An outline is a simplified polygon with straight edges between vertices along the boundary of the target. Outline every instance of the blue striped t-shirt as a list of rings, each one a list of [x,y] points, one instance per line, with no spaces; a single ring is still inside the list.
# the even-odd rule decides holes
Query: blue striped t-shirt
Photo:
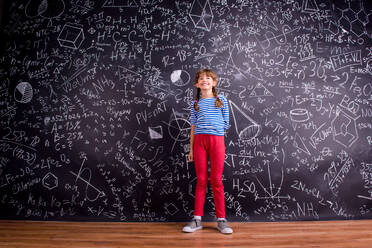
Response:
[[[216,99],[215,97],[205,98],[200,98],[198,102],[199,111],[195,111],[193,104],[192,103],[191,109],[190,124],[196,126],[193,134],[210,134],[219,136],[223,136],[225,131],[229,126],[229,112],[227,99],[222,95],[217,95],[223,102],[223,107],[216,107],[215,103]]]

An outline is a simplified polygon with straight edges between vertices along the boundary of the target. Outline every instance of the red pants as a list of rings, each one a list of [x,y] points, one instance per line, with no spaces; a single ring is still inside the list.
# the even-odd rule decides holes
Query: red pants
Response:
[[[195,202],[194,215],[203,216],[203,210],[205,199],[206,189],[208,182],[208,156],[209,156],[211,168],[210,171],[210,177],[217,218],[225,218],[225,210],[224,187],[222,182],[222,178],[225,156],[225,151],[224,136],[220,136],[205,134],[196,134],[194,137],[193,149],[195,169],[196,169],[197,183],[195,193]]]

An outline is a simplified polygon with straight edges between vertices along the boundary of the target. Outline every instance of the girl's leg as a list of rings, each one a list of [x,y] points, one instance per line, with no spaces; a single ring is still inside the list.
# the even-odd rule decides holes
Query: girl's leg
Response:
[[[211,184],[213,192],[213,196],[215,204],[216,212],[216,218],[225,218],[225,208],[224,187],[222,182],[222,178],[225,156],[225,151],[224,136],[215,136],[211,135],[210,138],[211,138],[210,143],[209,152],[211,164]]]
[[[205,135],[199,135],[194,135],[194,163],[196,171],[197,181],[195,193],[195,200],[194,215],[203,216],[203,211],[205,199],[206,189],[208,182],[208,155],[206,150],[205,141]]]

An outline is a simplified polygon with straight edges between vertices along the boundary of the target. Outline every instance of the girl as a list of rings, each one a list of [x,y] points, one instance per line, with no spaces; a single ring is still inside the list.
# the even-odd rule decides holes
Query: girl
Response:
[[[217,75],[209,69],[203,69],[197,72],[195,80],[195,85],[197,89],[196,99],[191,109],[191,115],[190,120],[191,124],[190,145],[190,152],[188,155],[189,162],[194,161],[196,171],[197,181],[195,196],[194,217],[190,223],[183,228],[183,232],[193,232],[197,230],[202,229],[201,220],[205,198],[206,189],[208,181],[208,156],[209,156],[211,167],[211,183],[216,211],[217,223],[217,227],[220,232],[225,234],[229,234],[233,232],[227,223],[225,216],[225,208],[224,189],[222,181],[222,175],[224,164],[225,155],[224,132],[229,126],[229,116],[228,103],[225,97],[221,95],[217,95],[216,87],[217,83]]]

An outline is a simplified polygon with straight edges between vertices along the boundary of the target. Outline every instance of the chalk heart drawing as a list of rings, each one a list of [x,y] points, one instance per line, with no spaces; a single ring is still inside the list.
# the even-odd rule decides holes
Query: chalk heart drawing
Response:
[[[262,129],[261,125],[260,125],[250,117],[241,110],[236,104],[231,101],[229,101],[230,107],[234,121],[235,129],[240,139],[244,140],[248,140],[252,139],[256,137],[261,133]]]

